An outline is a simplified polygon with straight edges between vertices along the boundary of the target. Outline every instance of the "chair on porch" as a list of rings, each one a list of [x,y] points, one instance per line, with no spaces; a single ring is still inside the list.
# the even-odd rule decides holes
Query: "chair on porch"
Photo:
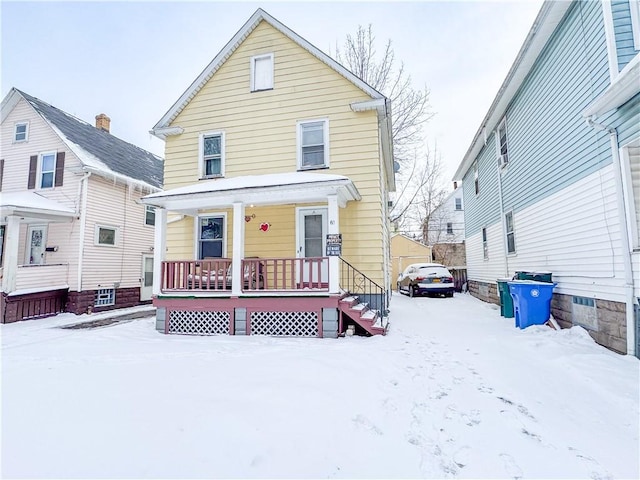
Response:
[[[213,270],[205,268],[208,264],[207,262],[213,262],[222,260],[226,260],[230,261],[230,259],[223,259],[215,257],[205,257],[199,265],[202,269],[189,275],[189,289],[222,290],[231,290],[233,280],[232,275],[233,265],[231,264],[226,268],[213,269]],[[256,270],[256,263],[244,264],[244,270],[243,277],[244,281],[243,288],[248,290],[265,289],[264,265],[262,262],[257,263],[258,267]],[[260,257],[246,257],[249,259],[256,259]]]

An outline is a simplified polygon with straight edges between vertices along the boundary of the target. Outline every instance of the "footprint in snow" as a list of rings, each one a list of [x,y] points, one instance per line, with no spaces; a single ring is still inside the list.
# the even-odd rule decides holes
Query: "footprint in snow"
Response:
[[[515,461],[512,456],[506,453],[503,453],[499,455],[503,462],[504,469],[508,475],[515,479],[520,479],[523,475],[522,471]]]
[[[360,414],[359,414],[352,419],[356,426],[360,426],[365,428],[370,431],[378,435],[382,435],[383,434],[382,430],[373,423],[366,417]]]

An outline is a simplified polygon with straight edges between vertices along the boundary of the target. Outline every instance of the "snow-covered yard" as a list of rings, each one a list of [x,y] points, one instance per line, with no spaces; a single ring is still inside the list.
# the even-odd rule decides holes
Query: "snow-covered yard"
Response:
[[[463,294],[450,299],[393,296],[390,333],[385,337],[329,339],[165,336],[156,332],[151,318],[90,330],[64,330],[56,327],[80,320],[72,315],[2,326],[2,477],[109,478],[416,478],[639,478],[639,360],[617,355],[595,344],[584,330],[576,328],[559,332],[540,326],[521,331],[499,316],[499,309]]]

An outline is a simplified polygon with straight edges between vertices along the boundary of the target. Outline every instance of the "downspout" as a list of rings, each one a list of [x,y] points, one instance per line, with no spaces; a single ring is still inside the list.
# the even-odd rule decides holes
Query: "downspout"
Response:
[[[616,186],[616,198],[618,205],[618,212],[621,234],[622,251],[624,270],[625,288],[626,322],[627,352],[630,356],[635,354],[635,342],[634,299],[633,295],[634,287],[631,252],[632,248],[629,235],[623,187],[622,165],[620,159],[618,137],[617,130],[612,127],[594,122],[592,118],[585,120],[590,127],[599,130],[609,132],[614,170],[614,175]]]
[[[78,292],[82,292],[82,281],[83,263],[85,240],[86,224],[87,196],[88,183],[89,177],[93,174],[90,172],[86,172],[80,181],[79,194],[77,210],[79,210],[80,218],[80,231],[79,233],[80,237],[79,241],[78,260],[77,283]]]

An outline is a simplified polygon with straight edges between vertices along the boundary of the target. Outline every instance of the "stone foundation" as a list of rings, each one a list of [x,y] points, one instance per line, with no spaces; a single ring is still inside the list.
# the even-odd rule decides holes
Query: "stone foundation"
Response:
[[[626,307],[624,303],[595,299],[595,310],[573,304],[573,296],[554,293],[551,303],[551,314],[562,328],[570,328],[575,325],[579,325],[587,330],[592,338],[599,344],[618,353],[626,354],[627,350],[626,339]],[[489,303],[501,304],[497,290],[497,285],[474,281],[468,281],[469,291],[475,297]],[[583,313],[588,311],[589,315]]]
[[[91,312],[99,312],[122,308],[130,307],[143,304],[150,304],[152,301],[140,301],[140,287],[133,287],[131,288],[120,288],[115,290],[115,304],[113,305],[96,307],[94,306],[96,291],[93,290],[78,292],[73,291],[68,293],[68,299],[66,311],[79,315],[88,312],[91,307]]]

